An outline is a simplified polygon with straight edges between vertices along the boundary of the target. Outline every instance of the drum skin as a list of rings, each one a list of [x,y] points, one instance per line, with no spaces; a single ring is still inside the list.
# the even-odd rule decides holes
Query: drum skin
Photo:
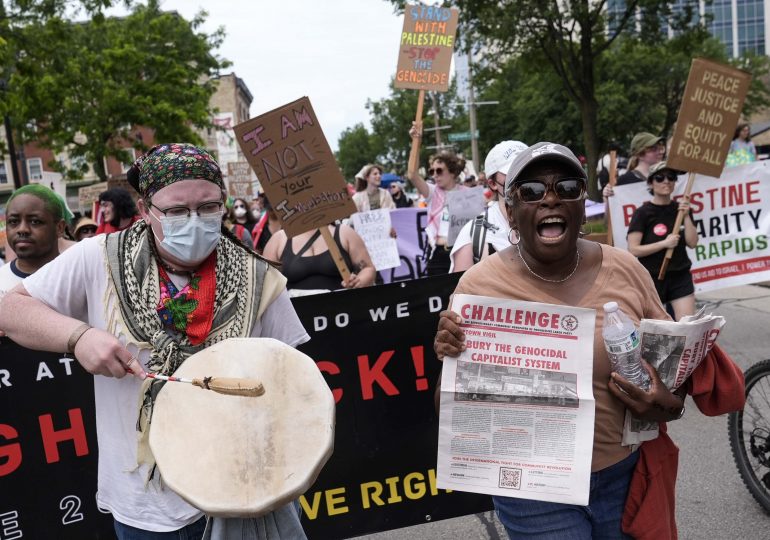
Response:
[[[289,346],[271,338],[240,338],[225,340],[189,357],[173,375],[188,378],[219,377],[238,377],[258,379],[266,391],[258,397],[224,395],[188,384],[171,382],[165,384],[156,399],[150,430],[149,442],[164,483],[189,503],[209,515],[220,517],[257,517],[280,507],[299,497],[313,484],[333,450],[335,403],[331,392],[313,359]]]

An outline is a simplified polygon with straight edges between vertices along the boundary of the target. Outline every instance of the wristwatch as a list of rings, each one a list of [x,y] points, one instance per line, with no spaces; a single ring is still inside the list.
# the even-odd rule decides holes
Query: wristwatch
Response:
[[[682,418],[684,416],[686,408],[685,409],[684,399],[682,405],[681,409],[678,414],[674,420],[678,420]]]

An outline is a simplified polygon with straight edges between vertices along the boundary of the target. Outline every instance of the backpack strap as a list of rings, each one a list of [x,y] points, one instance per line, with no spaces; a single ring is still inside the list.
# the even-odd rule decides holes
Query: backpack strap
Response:
[[[487,207],[482,215],[480,214],[474,218],[471,226],[470,233],[472,242],[473,260],[474,264],[478,263],[482,257],[486,243],[487,225],[486,227],[487,222],[489,207]]]

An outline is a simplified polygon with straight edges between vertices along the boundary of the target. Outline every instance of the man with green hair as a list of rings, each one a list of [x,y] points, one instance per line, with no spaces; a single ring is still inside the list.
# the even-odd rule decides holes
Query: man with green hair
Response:
[[[17,258],[0,268],[0,296],[59,255],[58,239],[63,234],[68,211],[60,197],[51,189],[42,185],[35,184],[24,186],[13,193],[6,206],[6,228],[8,245],[16,254]]]

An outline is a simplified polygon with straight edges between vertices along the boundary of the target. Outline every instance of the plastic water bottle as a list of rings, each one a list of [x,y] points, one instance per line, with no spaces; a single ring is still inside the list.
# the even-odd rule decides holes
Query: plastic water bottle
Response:
[[[609,302],[603,305],[605,314],[604,325],[602,333],[612,370],[616,372],[637,386],[645,390],[649,388],[650,380],[649,375],[641,363],[641,351],[639,334],[633,322],[618,306],[617,302]]]

